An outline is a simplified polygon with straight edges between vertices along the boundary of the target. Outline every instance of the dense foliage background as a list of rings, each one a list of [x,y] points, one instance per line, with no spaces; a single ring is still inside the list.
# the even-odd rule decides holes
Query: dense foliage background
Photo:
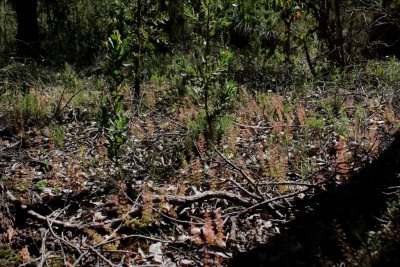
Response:
[[[307,57],[309,68],[316,69],[326,61],[332,62],[340,66],[361,61],[366,58],[398,55],[398,10],[400,4],[396,1],[279,1],[217,1],[212,3],[212,14],[214,46],[220,45],[233,50],[239,55],[251,54],[253,58],[263,58],[269,61],[276,57],[292,63],[296,56]],[[195,49],[196,36],[204,34],[203,24],[198,24],[188,15],[189,9],[193,9],[194,15],[201,20],[204,15],[204,1],[99,1],[93,2],[76,0],[72,1],[2,1],[1,10],[1,50],[4,55],[15,55],[25,51],[17,51],[18,42],[33,41],[27,45],[33,49],[25,52],[34,57],[39,57],[51,64],[67,61],[75,65],[91,65],[101,54],[102,43],[114,30],[118,30],[124,38],[129,38],[132,52],[141,41],[148,57],[151,52],[165,56]],[[23,23],[28,20],[35,23]]]

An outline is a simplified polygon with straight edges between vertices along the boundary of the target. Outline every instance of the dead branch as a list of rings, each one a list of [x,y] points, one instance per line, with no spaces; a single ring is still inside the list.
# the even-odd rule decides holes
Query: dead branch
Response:
[[[255,181],[243,171],[244,170],[240,168],[228,159],[217,149],[215,145],[210,142],[210,144],[217,153],[219,155],[223,158],[225,162],[241,174],[254,188],[257,192],[259,196],[263,199],[265,199],[264,195],[262,194],[257,186]]]
[[[289,197],[293,197],[301,193],[308,191],[308,189],[304,189],[306,190],[303,190],[295,192],[280,196],[268,199],[265,200],[243,210],[238,213],[239,216],[241,216],[250,212],[258,208],[276,201],[291,198]]]
[[[152,198],[154,203],[158,203],[162,201],[166,201],[174,205],[189,205],[194,203],[212,199],[216,198],[221,199],[225,199],[231,201],[232,203],[247,207],[253,204],[252,202],[237,195],[226,191],[206,191],[195,195],[187,196],[165,195],[156,195]]]
[[[284,182],[266,182],[258,183],[259,186],[272,186],[285,185],[292,186],[309,187],[318,187],[319,184],[313,184],[304,182],[290,181],[286,181]]]
[[[143,235],[135,234],[131,234],[133,235],[126,235],[114,238],[115,239],[111,239],[105,240],[95,245],[93,245],[93,248],[95,248],[106,245],[107,244],[115,242],[115,241],[128,239],[135,238],[139,238],[157,242],[166,243],[171,243],[174,241],[165,240],[152,237]],[[176,243],[178,242],[173,242]]]
[[[40,261],[44,258],[46,259],[54,252],[50,251],[45,254],[40,256],[40,257],[34,259],[22,264],[18,265],[18,267],[21,267],[30,265],[36,262]],[[41,262],[36,265],[38,266],[44,266],[42,265],[44,264],[40,265],[41,263]]]
[[[264,199],[259,196],[252,193],[242,186],[237,182],[233,179],[229,178],[225,180],[228,181],[232,183],[241,190],[245,193],[253,198],[259,200],[260,200]]]
[[[41,252],[40,261],[37,266],[38,267],[42,267],[50,254],[53,252],[49,251],[46,254],[46,246],[47,236],[49,232],[49,230],[45,230],[42,234],[43,238],[42,236]]]
[[[97,250],[94,248],[90,246],[89,249],[92,251],[97,255],[105,262],[110,266],[120,266],[118,265],[113,263],[104,256]]]
[[[14,143],[9,146],[4,147],[0,148],[0,152],[2,152],[4,150],[13,148],[21,144],[22,144],[22,140],[20,140]]]
[[[220,199],[225,199],[242,206],[247,207],[251,206],[253,203],[250,201],[234,194],[224,191],[206,191],[199,194],[188,196],[164,195],[157,195],[153,196],[153,202],[158,203],[164,201],[166,201],[174,205],[184,205],[186,206],[194,203],[217,198]],[[120,218],[113,219],[101,222],[96,222],[85,224],[75,224],[54,219],[42,215],[35,211],[31,209],[20,201],[8,190],[6,190],[6,195],[9,200],[15,205],[26,212],[28,214],[42,221],[67,228],[72,228],[81,229],[89,227],[96,227],[120,222],[123,220]],[[130,217],[131,216],[140,214],[140,208],[135,208],[129,212]]]

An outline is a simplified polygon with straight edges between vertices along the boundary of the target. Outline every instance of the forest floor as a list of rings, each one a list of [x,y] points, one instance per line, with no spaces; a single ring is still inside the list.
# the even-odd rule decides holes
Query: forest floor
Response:
[[[7,90],[2,95],[0,117],[0,266],[246,266],[296,266],[399,266],[395,256],[400,246],[399,215],[400,190],[399,186],[400,160],[399,140],[396,136],[400,123],[399,62],[391,61],[384,66],[371,64],[364,73],[351,73],[333,81],[314,81],[299,89],[288,90],[252,91],[249,84],[240,86],[238,102],[220,140],[211,142],[194,133],[202,106],[187,97],[174,96],[163,81],[153,81],[143,86],[142,99],[134,101],[126,85],[126,100],[129,119],[129,135],[116,160],[109,157],[107,133],[100,125],[98,115],[104,91],[100,77],[81,77],[69,70],[45,80],[31,77],[24,90]],[[1,74],[15,83],[21,78],[12,66]],[[391,73],[381,72],[382,67]]]

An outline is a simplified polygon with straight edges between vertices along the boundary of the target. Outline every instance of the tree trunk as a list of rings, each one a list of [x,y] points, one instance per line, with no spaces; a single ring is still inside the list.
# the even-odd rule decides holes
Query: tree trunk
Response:
[[[285,30],[284,31],[285,33],[284,48],[283,50],[285,55],[285,61],[286,63],[290,63],[291,49],[291,20],[290,18],[288,19],[284,19]]]
[[[37,0],[15,0],[15,5],[16,9],[18,26],[16,40],[17,38],[17,52],[19,56],[27,57],[31,57],[36,58],[39,54],[39,34],[37,18]]]
[[[335,44],[337,52],[337,61],[336,61],[339,66],[343,67],[346,65],[344,41],[342,21],[342,12],[341,10],[342,0],[335,0],[334,3],[335,13],[336,19],[335,36],[335,40],[336,44]]]
[[[135,55],[135,61],[134,72],[135,76],[134,83],[134,95],[136,99],[139,99],[141,90],[142,74],[142,68],[141,64],[142,64],[141,58],[142,48],[142,21],[142,0],[137,1],[136,22],[136,35],[137,41]]]

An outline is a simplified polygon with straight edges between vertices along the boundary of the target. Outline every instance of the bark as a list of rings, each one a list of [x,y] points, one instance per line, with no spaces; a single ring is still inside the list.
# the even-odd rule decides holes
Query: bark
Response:
[[[136,99],[139,99],[141,90],[142,74],[142,65],[141,67],[142,61],[141,57],[142,49],[142,41],[143,43],[142,36],[142,22],[143,24],[142,17],[142,1],[140,0],[137,3],[137,10],[136,15],[137,19],[136,24],[136,35],[137,41],[135,55],[135,62],[134,71],[135,75],[134,84],[134,94]]]
[[[342,9],[341,11],[342,0],[335,0],[334,2],[335,14],[336,18],[335,37],[337,53],[336,54],[336,61],[339,65],[339,66],[343,67],[346,65],[345,54],[344,42],[342,21]]]
[[[285,19],[284,23],[285,25],[285,36],[284,47],[285,61],[286,63],[290,63],[291,49],[291,19]]]
[[[39,54],[39,34],[37,18],[37,0],[15,0],[15,4],[17,16],[17,20],[18,26],[16,40],[17,38],[17,52],[19,56],[28,57],[37,57]]]

